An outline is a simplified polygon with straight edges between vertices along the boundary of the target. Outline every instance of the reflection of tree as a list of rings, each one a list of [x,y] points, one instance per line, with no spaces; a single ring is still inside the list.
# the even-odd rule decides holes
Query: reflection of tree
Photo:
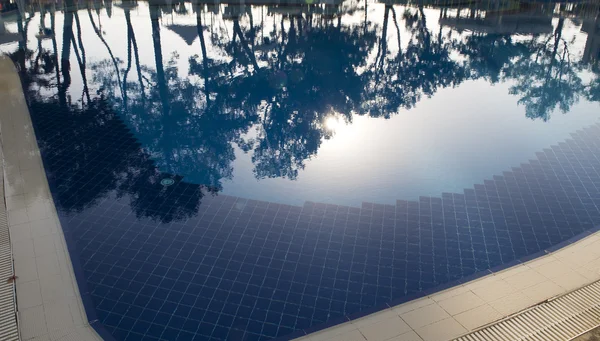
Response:
[[[594,75],[594,76],[584,88],[584,94],[587,100],[591,101],[600,102],[600,61],[596,61],[596,62],[588,67],[589,71],[591,71]]]
[[[458,51],[467,58],[470,75],[473,79],[478,79],[482,78],[492,83],[496,83],[500,81],[504,72],[512,66],[512,60],[516,57],[526,57],[530,56],[530,51],[525,44],[517,42],[509,35],[473,33],[458,43]]]
[[[22,83],[29,83],[34,76],[40,85],[40,87],[51,87],[56,85],[54,83],[60,84],[60,78],[58,64],[58,58],[56,40],[53,35],[52,42],[54,54],[48,51],[38,45],[37,52],[37,56],[33,57],[35,52],[29,49],[27,43],[29,42],[25,39],[19,40],[19,49],[8,55],[16,64]],[[20,30],[25,30],[27,26],[23,27],[21,20],[21,14],[18,12],[18,26],[20,33],[25,37],[28,33]],[[51,11],[50,16],[52,29],[54,29],[55,23],[55,12]],[[56,76],[54,82],[51,79],[52,72],[56,72]]]
[[[60,68],[62,71],[62,83],[59,89],[59,96],[60,102],[63,106],[67,104],[66,94],[67,90],[71,84],[70,65],[70,60],[71,46],[73,34],[72,30],[73,20],[73,11],[67,10],[64,14],[63,29],[62,40],[61,63]],[[67,1],[65,5],[69,7],[72,6],[72,2]]]
[[[53,68],[55,70],[57,87],[58,85],[59,89],[61,86],[60,75],[58,59],[58,49],[56,39],[56,28],[55,11],[53,10],[50,15],[51,23],[52,36],[51,41],[52,39],[53,54],[53,58],[51,59],[54,65]]]
[[[325,117],[337,114],[347,118],[361,105],[362,80],[357,70],[364,66],[374,37],[373,29],[364,31],[358,25],[347,27],[328,19],[315,22],[302,16],[292,16],[281,19],[267,37],[259,37],[254,33],[265,25],[261,22],[257,27],[250,23],[250,29],[243,30],[238,17],[233,18],[234,35],[230,44],[216,43],[232,53],[234,64],[245,68],[245,76],[230,80],[230,93],[247,93],[254,107],[249,109],[258,113],[261,118],[258,133],[251,147],[253,151],[254,172],[257,178],[284,177],[295,179],[307,159],[316,154],[322,140],[330,137],[332,132],[324,126]]]
[[[538,39],[534,37],[529,45],[532,55],[521,55],[507,71],[507,77],[515,80],[516,84],[510,88],[510,93],[520,96],[519,103],[525,105],[527,117],[548,120],[552,111],[558,107],[565,114],[578,99],[583,87],[575,65],[571,59],[569,44],[562,36],[565,18],[560,18],[553,34],[546,39]]]
[[[588,100],[600,102],[600,75],[597,75],[586,87],[586,96]]]
[[[257,48],[264,52],[260,58],[268,64],[268,74],[259,80],[267,90],[264,95],[264,105],[260,107],[262,119],[259,132],[254,149],[253,161],[255,165],[255,174],[258,178],[279,177],[296,178],[299,170],[303,169],[305,160],[316,154],[322,140],[330,137],[332,132],[323,125],[327,116],[340,115],[347,120],[359,108],[363,83],[357,70],[364,66],[374,37],[373,31],[369,30],[365,33],[360,26],[345,27],[340,25],[334,26],[327,22],[319,26],[308,26],[301,17],[295,18],[290,18],[288,33],[281,35],[280,47],[270,42],[258,44]],[[274,45],[268,54],[266,45]],[[304,29],[297,29],[296,25],[301,28],[304,23]]]
[[[24,9],[19,7],[16,13],[16,17],[18,34],[21,36],[18,43],[19,49],[13,55],[16,64],[20,69],[24,71],[25,67],[25,61],[31,56],[27,56],[32,52],[27,48],[28,30],[29,24],[33,17],[33,13],[31,13],[26,17]]]
[[[255,117],[255,111],[227,111],[229,94],[226,90],[227,84],[220,85],[219,94],[212,101],[207,101],[201,87],[187,79],[180,78],[178,74],[177,61],[178,56],[174,55],[165,68],[165,81],[169,89],[164,107],[170,107],[167,117],[164,112],[159,113],[148,108],[132,105],[132,111],[140,110],[136,115],[142,115],[144,127],[136,132],[143,141],[153,141],[146,147],[157,159],[157,163],[160,168],[174,174],[193,176],[195,181],[220,190],[222,180],[231,178],[232,174],[231,162],[236,158],[231,144],[241,133],[245,132]],[[156,103],[162,96],[151,90],[149,94],[149,103]],[[155,79],[153,74],[151,79]]]
[[[93,160],[102,155],[102,150],[106,149],[105,142],[100,136],[115,133],[122,132],[123,128],[119,123],[103,101],[95,99],[84,109],[57,101],[53,98],[41,100],[36,97],[30,96],[29,106],[36,125],[36,134],[50,180],[56,190],[55,194],[59,208],[68,211],[79,211],[92,205],[110,191],[116,189],[119,173],[125,169],[121,161],[127,159],[134,150],[125,145],[116,151],[118,154],[104,160],[113,171],[101,174],[99,164]],[[71,129],[67,130],[57,125],[48,124],[50,119],[59,120]],[[97,177],[103,178],[101,187],[91,180]]]
[[[231,6],[230,30],[212,26],[205,31],[200,5],[195,8],[200,46],[196,55],[189,58],[189,77],[181,77],[179,55],[163,56],[159,18],[162,11],[181,11],[181,6],[149,6],[155,60],[153,65],[141,65],[135,31],[130,16],[131,2],[122,2],[126,25],[126,57],[118,58],[102,35],[99,19],[88,10],[93,29],[111,58],[90,65],[97,93],[130,127],[158,168],[165,173],[183,176],[188,180],[218,191],[223,181],[233,176],[234,145],[251,154],[256,178],[283,177],[295,180],[308,159],[316,154],[322,142],[334,133],[323,124],[332,114],[349,122],[353,113],[389,118],[403,108],[413,108],[423,96],[433,96],[438,89],[457,85],[467,79],[483,79],[493,82],[515,79],[516,85],[510,90],[520,96],[529,116],[546,118],[556,105],[564,111],[575,102],[582,90],[592,95],[598,87],[593,81],[584,89],[577,75],[578,70],[569,58],[568,43],[562,37],[562,19],[550,37],[535,36],[530,43],[517,42],[512,36],[475,33],[458,37],[430,30],[423,8],[409,9],[399,16],[393,5],[385,5],[381,26],[370,22],[345,24],[340,17],[330,18],[301,14],[275,17],[271,31],[264,34],[265,24],[237,6]],[[77,13],[66,13],[64,19],[62,63],[62,75],[56,74],[60,103],[67,105],[66,93],[70,85],[69,61],[73,50],[78,63],[88,103],[99,104],[87,90],[86,59]],[[36,84],[54,85],[48,71],[56,71],[56,53],[40,52],[38,60]],[[401,39],[401,20],[406,28]],[[388,41],[394,35],[398,42]]]
[[[56,95],[40,95],[39,88],[44,87],[51,91],[52,85],[46,79],[56,66],[56,50],[44,63],[52,63],[47,67],[31,67],[27,77],[22,78],[23,86],[26,93],[31,114],[36,127],[36,134],[58,207],[63,211],[68,212],[78,211],[91,206],[114,191],[117,196],[130,197],[131,207],[138,216],[150,217],[165,222],[186,217],[196,212],[203,194],[209,192],[215,193],[213,189],[178,181],[175,185],[167,188],[160,184],[161,179],[170,175],[159,172],[151,159],[140,147],[104,96],[96,96],[83,107],[66,101],[70,83],[57,81],[59,85]],[[76,46],[72,30],[73,15],[66,12],[62,36],[67,38],[62,45],[62,62],[67,68],[61,70],[63,79],[71,79],[69,65],[65,59]],[[85,66],[81,55],[77,58],[81,67]],[[83,45],[78,47],[83,52]],[[12,56],[18,58],[19,54]]]
[[[88,103],[91,101],[88,87],[88,83],[86,73],[86,55],[82,39],[82,35],[80,22],[79,17],[77,12],[73,12],[76,24],[77,30],[77,39],[79,46],[76,43],[73,36],[71,35],[72,42],[78,63],[84,87],[83,92],[86,97]]]
[[[398,28],[395,11],[390,7],[386,7],[382,42],[372,77],[368,85],[365,107],[371,116],[381,116],[387,118],[396,113],[399,108],[413,108],[423,95],[430,97],[441,87],[454,86],[462,82],[466,77],[464,65],[452,59],[450,55],[453,46],[451,41],[444,40],[441,33],[434,37],[427,26],[426,17],[422,8],[412,12],[408,9],[404,14],[403,19],[411,35],[407,45],[404,49],[400,49],[400,32]],[[391,58],[387,58],[386,35],[388,28],[388,11],[392,12],[399,46],[397,55]]]
[[[148,217],[167,222],[189,216],[196,212],[203,194],[203,186],[192,185],[178,181],[176,185],[166,188],[159,183],[161,179],[168,176],[157,171],[153,162],[140,148],[119,117],[104,99],[96,98],[82,109],[70,104],[65,106],[55,99],[40,100],[36,97],[30,98],[29,105],[36,124],[36,134],[42,153],[58,207],[65,212],[75,212],[90,207],[117,189],[116,195],[130,197],[132,210],[140,217]]]
[[[264,31],[264,22],[255,23],[251,12],[236,6],[227,6],[233,31],[211,26],[210,44],[231,58],[215,60],[208,57],[206,36],[200,6],[195,7],[200,45],[199,54],[190,58],[190,74],[197,78],[183,79],[178,76],[178,55],[171,57],[164,66],[159,21],[161,7],[150,6],[155,60],[154,68],[138,67],[138,85],[129,82],[126,77],[117,83],[106,67],[97,76],[109,96],[120,108],[161,169],[170,173],[197,177],[196,181],[219,189],[222,180],[232,177],[231,163],[234,159],[232,143],[237,143],[244,151],[251,151],[256,178],[283,177],[295,179],[307,160],[316,153],[323,139],[331,137],[332,132],[322,124],[329,115],[336,115],[349,119],[353,113],[390,117],[401,108],[413,108],[423,96],[432,96],[438,89],[459,84],[465,80],[483,78],[495,83],[502,79],[523,79],[529,72],[526,62],[534,49],[543,47],[514,42],[510,35],[475,34],[456,40],[439,32],[433,33],[427,26],[427,18],[422,8],[405,11],[402,18],[409,34],[402,49],[398,16],[393,6],[385,5],[382,28],[372,24],[344,26],[339,18],[314,20],[311,16],[295,15],[274,20],[273,28],[267,35],[255,33]],[[526,103],[529,117],[538,117],[530,113],[541,109],[534,106],[536,92],[546,93],[550,89],[547,85],[527,93],[517,85],[512,91],[523,93],[522,103]],[[127,64],[118,61],[120,70],[127,76],[131,67],[131,50],[137,56],[137,48],[129,38]],[[390,54],[387,37],[390,30],[395,31],[398,47],[396,52]],[[564,59],[556,63],[563,71],[557,72],[562,78],[575,70]],[[239,137],[258,119],[258,131],[249,140]],[[123,103],[109,90],[121,87],[127,91]],[[568,92],[563,94],[562,109],[571,104]],[[148,103],[160,103],[151,107],[141,102],[146,93],[142,88],[147,88]],[[558,56],[569,56],[562,47],[553,52]],[[368,56],[376,47],[375,61],[368,64]],[[131,23],[128,21],[128,37],[135,37]],[[558,27],[555,35],[558,47],[562,28]],[[514,61],[520,61],[521,69],[510,67]],[[375,45],[375,34],[381,31],[381,37]],[[453,53],[460,53],[464,60],[452,57]],[[547,59],[548,52],[538,51],[540,55]],[[143,77],[150,86],[144,86]]]
[[[158,86],[158,91],[150,90],[148,103],[161,103],[162,113],[153,107],[139,108],[132,99],[129,116],[137,135],[156,159],[160,168],[173,173],[196,177],[195,181],[220,189],[222,179],[231,178],[234,153],[231,143],[237,143],[244,150],[253,149],[256,177],[283,177],[295,178],[304,161],[316,153],[322,139],[330,137],[331,132],[324,127],[323,122],[326,116],[339,112],[348,118],[360,102],[361,80],[355,69],[363,64],[369,49],[370,37],[365,37],[361,29],[337,27],[328,24],[298,31],[295,25],[302,26],[301,18],[292,18],[289,30],[272,37],[282,39],[277,44],[267,38],[257,42],[252,30],[243,30],[238,19],[234,18],[234,36],[231,42],[218,42],[223,49],[234,52],[234,62],[238,70],[245,69],[242,76],[235,76],[230,70],[207,56],[201,14],[197,18],[201,57],[190,57],[190,74],[202,78],[199,83],[179,78],[176,55],[163,68],[158,23],[155,13],[152,17],[157,73],[146,68],[147,77]],[[240,137],[260,115],[260,133],[254,140],[246,141]],[[109,82],[104,76],[103,89],[114,88]],[[259,61],[268,65],[261,69],[258,65]]]
[[[115,69],[116,74],[117,72],[117,77],[120,78],[118,64],[118,62],[114,56],[112,50],[106,41],[103,36],[103,34],[99,26],[97,26],[93,17],[92,12],[90,8],[87,9],[90,22],[96,34],[106,48],[109,54]],[[123,91],[121,87],[121,83],[116,84],[119,86],[122,96]]]
[[[244,51],[245,55],[251,63],[254,69],[257,73],[259,69],[254,52],[250,50],[250,47],[249,47],[243,32],[242,32],[239,21],[237,17],[233,19],[233,27],[234,33],[233,44],[237,46],[235,43],[235,37],[239,37],[241,46],[243,51]]]
[[[120,86],[123,90],[123,106],[126,112],[128,108],[128,88],[129,84],[128,80],[128,76],[132,66],[132,60],[134,60],[135,64],[137,79],[137,84],[133,84],[134,92],[140,94],[140,100],[145,103],[145,86],[142,77],[142,70],[139,58],[139,53],[136,36],[131,21],[131,9],[137,5],[132,0],[122,1],[123,10],[127,29],[127,66],[123,73],[122,81],[120,79]],[[117,73],[116,77],[118,77]]]
[[[155,84],[147,89],[142,85],[137,86],[129,82],[126,78],[122,81],[111,70],[107,61],[93,65],[95,81],[101,83],[103,92],[113,104],[113,108],[125,118],[154,160],[159,169],[170,174],[178,174],[190,177],[190,180],[216,190],[220,189],[222,180],[231,178],[232,174],[231,162],[235,159],[234,150],[231,143],[237,140],[255,118],[256,113],[252,110],[237,110],[243,103],[230,98],[228,91],[230,84],[218,83],[210,86],[215,88],[217,94],[212,101],[201,85],[188,78],[181,78],[177,67],[179,56],[174,54],[165,65],[163,59],[157,7],[151,7],[152,34],[155,54],[155,70],[142,66],[141,71],[150,84]],[[197,64],[193,57],[190,61],[190,72],[201,76],[205,74],[202,69],[210,64],[204,55],[202,64]],[[128,99],[127,104],[115,95],[116,82],[123,83],[123,89],[128,90],[124,97]],[[129,36],[134,37],[133,27],[128,23]],[[137,44],[131,44],[134,55],[138,55]],[[129,51],[125,71],[129,69],[131,56]],[[203,83],[209,82],[206,76]]]
[[[150,14],[154,52],[156,73],[156,79],[158,86],[158,90],[160,101],[155,103],[160,103],[162,108],[162,114],[164,119],[168,119],[170,112],[168,96],[167,83],[165,77],[165,72],[163,66],[163,59],[159,20],[159,10],[158,6],[150,6]]]

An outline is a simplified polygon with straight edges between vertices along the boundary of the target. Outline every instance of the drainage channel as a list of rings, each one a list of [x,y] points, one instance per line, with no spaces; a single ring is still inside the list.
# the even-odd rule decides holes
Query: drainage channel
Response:
[[[458,338],[453,341],[532,341],[536,340],[553,341],[571,340],[597,327],[600,323],[600,280],[589,285],[566,294],[546,301],[523,311]]]
[[[4,178],[2,161],[3,156],[0,148],[0,340],[13,341],[19,340],[19,334],[17,324],[15,294],[15,280],[12,253],[4,194]]]

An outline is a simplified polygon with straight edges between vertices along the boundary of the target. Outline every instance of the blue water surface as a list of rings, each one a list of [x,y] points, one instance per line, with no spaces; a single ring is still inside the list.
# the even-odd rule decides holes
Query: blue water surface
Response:
[[[587,2],[572,3],[479,1],[458,11],[449,4],[358,1],[319,3],[208,4],[104,1],[87,4],[31,5],[6,26],[24,37],[21,42],[3,46],[19,70],[49,182],[89,318],[99,330],[118,340],[253,340],[286,339],[375,310],[548,249],[600,225],[600,126],[598,122],[600,91],[600,25],[597,6]],[[52,33],[40,36],[38,27]]]

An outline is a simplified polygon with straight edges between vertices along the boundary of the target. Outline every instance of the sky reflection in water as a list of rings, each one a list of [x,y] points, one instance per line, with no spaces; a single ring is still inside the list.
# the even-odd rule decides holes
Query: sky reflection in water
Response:
[[[300,205],[307,200],[356,206],[365,201],[391,204],[397,200],[460,190],[528,159],[539,150],[568,137],[568,133],[596,121],[599,80],[593,63],[598,53],[597,25],[592,15],[585,19],[551,18],[552,5],[529,6],[518,15],[500,18],[484,11],[456,15],[457,11],[373,4],[364,11],[364,3],[345,2],[339,5],[298,8],[224,5],[197,8],[188,4],[148,8],[145,3],[81,10],[73,17],[55,13],[56,40],[40,42],[45,59],[32,52],[27,59],[36,65],[38,77],[49,78],[54,43],[61,52],[61,60],[70,59],[69,85],[63,84],[63,92],[73,105],[86,107],[91,100],[104,100],[123,120],[161,171],[182,176],[188,182],[203,185],[226,194]],[[30,47],[36,46],[35,27],[40,18],[34,17],[29,24]],[[52,88],[37,90],[42,99],[52,95]],[[71,31],[61,34],[65,23],[72,25]],[[47,12],[44,25],[50,27],[52,18]],[[282,15],[290,11],[307,12],[302,15]],[[78,62],[85,63],[83,78]]]

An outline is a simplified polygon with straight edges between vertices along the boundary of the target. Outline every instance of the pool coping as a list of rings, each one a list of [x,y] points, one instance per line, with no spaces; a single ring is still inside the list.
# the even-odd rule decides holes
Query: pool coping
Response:
[[[13,63],[9,58],[0,56],[0,68],[8,68],[8,63],[18,81],[20,95],[22,99],[20,104],[23,108],[25,124],[31,129],[29,138],[34,140],[29,141],[31,149],[27,153],[30,157],[29,161],[31,167],[39,167],[43,181],[42,187],[46,192],[51,207],[50,212],[51,218],[55,220],[58,228],[57,235],[62,236],[63,244],[63,249],[57,251],[67,252],[67,267],[75,282],[75,294],[83,311],[86,329],[89,333],[88,337],[95,339],[99,337],[105,340],[116,340],[98,319],[95,307],[90,294],[82,267],[78,258],[71,235],[62,229],[58,215],[52,199],[52,193],[44,171],[44,166],[35,137],[28,108],[24,98],[19,77]],[[542,257],[550,255],[570,245],[578,242],[600,231],[600,225],[551,247],[492,268],[478,272],[472,275],[446,283],[437,286],[420,292],[405,296],[399,299],[352,314],[330,320],[325,323],[314,326],[274,339],[274,341],[285,341],[304,337],[348,322],[352,322],[379,312],[389,309],[393,309],[404,304],[445,291],[449,289],[468,284],[481,278],[499,273]],[[6,114],[6,110],[0,110],[0,126],[3,122],[2,111]],[[8,200],[10,190],[4,193]],[[20,168],[20,160],[15,167]],[[17,281],[17,291],[18,291],[20,281]],[[60,243],[54,243],[58,249]],[[18,266],[15,271],[18,275],[19,270]],[[26,134],[22,134],[23,138],[27,138]],[[28,194],[23,189],[22,194]],[[19,318],[23,318],[19,311]],[[16,165],[8,165],[9,168]]]
[[[3,148],[3,168],[5,189],[4,196],[6,204],[16,277],[17,313],[21,340],[50,340],[54,341],[81,340],[101,340],[100,335],[88,318],[88,309],[80,293],[80,283],[76,280],[75,265],[72,261],[66,242],[67,237],[63,233],[49,188],[19,75],[12,60],[6,56],[0,54],[0,77],[3,81],[0,94],[6,98],[0,111],[0,132]]]

